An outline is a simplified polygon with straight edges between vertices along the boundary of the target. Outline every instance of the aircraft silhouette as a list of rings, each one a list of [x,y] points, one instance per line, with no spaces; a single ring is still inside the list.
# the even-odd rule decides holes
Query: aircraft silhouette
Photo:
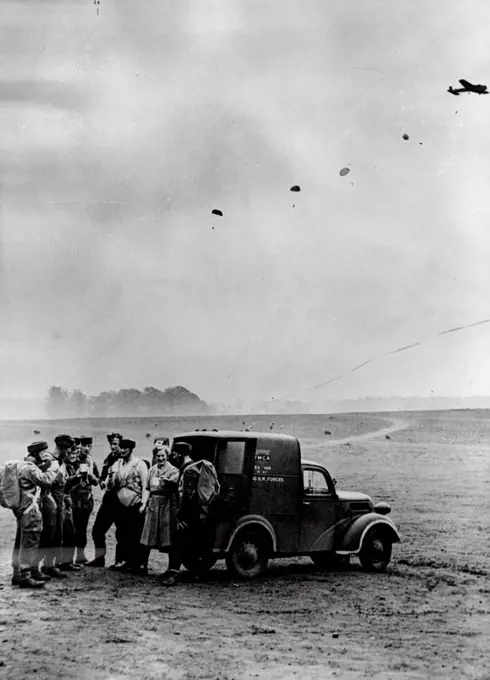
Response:
[[[472,93],[471,92],[481,95],[482,94],[489,94],[488,90],[486,85],[480,85],[482,84],[474,85],[468,81],[460,78],[459,83],[464,87],[455,89],[451,86],[449,86],[448,92],[454,95],[458,96],[462,92]]]

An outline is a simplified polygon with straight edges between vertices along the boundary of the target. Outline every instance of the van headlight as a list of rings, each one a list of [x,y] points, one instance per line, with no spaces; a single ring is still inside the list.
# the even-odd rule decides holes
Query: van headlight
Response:
[[[384,515],[388,515],[391,511],[391,507],[388,503],[384,502],[378,502],[374,507],[374,511],[379,514]]]

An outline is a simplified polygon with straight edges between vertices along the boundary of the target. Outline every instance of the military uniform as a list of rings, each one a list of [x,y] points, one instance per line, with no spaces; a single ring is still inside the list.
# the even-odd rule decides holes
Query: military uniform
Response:
[[[119,536],[122,543],[122,556],[127,570],[138,571],[143,567],[147,559],[147,552],[140,543],[145,517],[140,511],[142,500],[142,491],[146,487],[148,471],[146,463],[132,454],[127,458],[121,457],[111,468],[111,474],[110,488],[116,489],[117,493],[116,527],[119,531]],[[135,441],[123,439],[120,445],[122,451],[128,450],[132,452],[135,446]]]
[[[54,533],[52,541],[52,550],[48,552],[44,560],[45,567],[44,571],[51,576],[58,578],[65,578],[66,574],[59,570],[59,566],[63,563],[63,542],[65,522],[70,532],[70,519],[66,521],[67,512],[65,498],[65,489],[67,478],[67,471],[65,459],[66,454],[75,444],[74,439],[69,435],[64,434],[56,436],[55,441],[56,447],[51,454],[52,458],[58,463],[58,469],[55,478],[51,487],[51,494],[56,506],[56,517]]]
[[[71,493],[73,520],[75,534],[76,558],[76,564],[83,564],[88,563],[85,554],[85,550],[87,543],[87,530],[89,519],[94,507],[94,503],[92,487],[97,485],[100,477],[97,466],[90,455],[85,455],[82,453],[77,466],[78,483],[72,489]],[[92,438],[82,437],[81,439],[82,447],[92,443]],[[86,474],[80,472],[82,463],[87,465],[88,470]]]
[[[44,471],[39,467],[31,456],[37,456],[48,448],[47,442],[35,442],[28,447],[29,455],[20,468],[19,473],[20,502],[14,513],[17,520],[17,529],[12,558],[13,577],[11,583],[26,587],[40,587],[44,584],[44,580],[34,579],[32,571],[36,569],[39,545],[43,526],[43,521],[41,511],[39,507],[39,493],[42,489],[49,490],[57,471],[49,468]]]
[[[115,522],[117,513],[118,505],[117,490],[114,488],[109,488],[104,493],[92,530],[92,536],[95,548],[95,556],[93,560],[87,563],[87,566],[96,567],[101,567],[105,566],[106,545],[106,534]],[[120,454],[119,450],[113,451],[112,450],[104,460],[100,477],[100,483],[102,488],[104,488],[111,468],[119,458]],[[116,565],[123,563],[121,541],[121,527],[116,528],[116,550],[115,561]],[[107,436],[108,443],[112,445],[116,440],[121,441],[123,436],[118,433],[113,433]]]
[[[36,562],[36,570],[39,575],[41,562],[46,567],[53,566],[55,555],[54,541],[56,528],[57,514],[57,506],[52,494],[51,489],[46,488],[41,490],[39,501],[39,507],[41,512],[43,525]],[[59,471],[59,462],[49,454],[45,457],[50,460],[50,469],[54,474],[55,481]]]

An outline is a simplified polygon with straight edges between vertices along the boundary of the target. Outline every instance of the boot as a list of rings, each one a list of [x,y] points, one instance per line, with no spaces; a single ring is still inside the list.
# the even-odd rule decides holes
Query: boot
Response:
[[[32,588],[32,589],[44,587],[45,583],[44,581],[39,581],[32,578],[30,570],[25,570],[21,572],[20,577],[19,587],[22,588]]]
[[[31,576],[34,580],[47,582],[47,581],[51,580],[51,576],[47,574],[44,574],[38,566],[37,568],[33,568],[31,571]]]
[[[88,563],[88,559],[86,557],[84,548],[77,548],[77,554],[75,562],[75,564],[80,565],[85,565]]]
[[[67,574],[63,572],[57,567],[53,565],[54,566],[45,567],[44,573],[49,576],[53,578],[59,579],[63,579],[68,577],[68,574]]]
[[[20,573],[21,572],[15,571],[14,570],[11,581],[12,586],[16,586],[20,585],[21,578]]]
[[[86,562],[85,566],[88,567],[104,567],[105,565],[105,560],[104,556],[99,556],[90,561]]]

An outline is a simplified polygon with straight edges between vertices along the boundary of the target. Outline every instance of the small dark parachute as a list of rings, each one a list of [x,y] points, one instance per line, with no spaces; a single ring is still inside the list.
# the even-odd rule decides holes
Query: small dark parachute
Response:
[[[217,215],[223,217],[223,212],[221,210],[217,209],[213,209],[212,212],[212,214]]]
[[[402,137],[405,141],[409,140],[409,135],[405,133],[402,136]]]
[[[301,190],[299,185],[293,185],[290,189],[291,192],[300,192]]]
[[[345,167],[341,169],[339,173],[340,175],[341,176],[345,176],[350,172],[350,168],[346,167]]]

